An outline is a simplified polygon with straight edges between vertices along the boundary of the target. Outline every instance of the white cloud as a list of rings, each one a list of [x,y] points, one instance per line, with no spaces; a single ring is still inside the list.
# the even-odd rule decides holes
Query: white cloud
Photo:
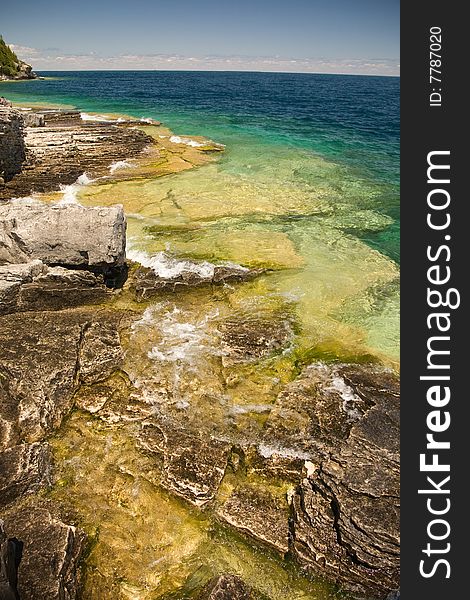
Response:
[[[20,45],[10,44],[9,43],[9,47],[15,52],[20,58],[26,55],[31,57],[35,57],[40,55],[40,51],[38,49]]]
[[[186,56],[171,54],[125,54],[114,56],[100,56],[95,53],[83,54],[74,54],[58,53],[12,44],[11,46],[21,59],[32,64],[36,70],[114,70],[161,70],[169,69],[176,70],[220,70],[302,72],[318,73],[399,75],[399,61],[391,59],[340,59],[249,56]]]

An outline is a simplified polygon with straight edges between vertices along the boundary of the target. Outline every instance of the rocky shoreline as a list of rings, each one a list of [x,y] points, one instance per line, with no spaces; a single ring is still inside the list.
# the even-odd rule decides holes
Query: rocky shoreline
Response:
[[[132,122],[85,123],[77,111],[27,111],[0,107],[0,422],[0,598],[28,600],[73,600],[81,598],[84,565],[90,542],[78,515],[49,493],[61,467],[54,459],[50,440],[77,409],[107,426],[129,427],[130,440],[151,466],[151,482],[228,528],[295,563],[299,571],[333,582],[356,598],[372,600],[396,597],[399,580],[399,393],[397,374],[377,364],[311,363],[280,391],[262,428],[254,439],[233,441],[174,418],[173,407],[160,402],[158,412],[134,388],[123,368],[126,335],[140,316],[135,304],[194,288],[239,284],[262,275],[263,271],[229,264],[215,265],[209,273],[198,277],[193,270],[165,278],[150,268],[131,264],[126,258],[126,220],[122,207],[85,207],[75,204],[45,204],[36,199],[11,200],[37,192],[50,192],[75,182],[85,171],[92,177],[108,176],[110,163],[139,156],[156,141]],[[284,348],[292,336],[289,322],[254,320],[240,323],[232,319],[219,327],[224,365],[248,365]],[[188,592],[186,588],[173,592],[172,599],[238,600],[267,598],[235,576],[225,572]],[[132,310],[114,302],[126,293],[134,303]]]

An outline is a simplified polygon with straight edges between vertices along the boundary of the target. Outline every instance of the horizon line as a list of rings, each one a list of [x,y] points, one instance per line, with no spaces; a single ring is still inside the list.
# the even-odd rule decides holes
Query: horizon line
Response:
[[[61,69],[45,69],[41,70],[37,69],[33,72],[38,73],[44,72],[49,73],[73,73],[88,72],[92,73],[107,72],[148,72],[146,73],[158,72],[213,73],[242,73],[285,74],[308,75],[326,75],[364,77],[377,77],[400,78],[400,74],[393,75],[391,74],[365,73],[322,72],[298,71],[276,71],[272,70],[266,71],[258,70],[210,69],[206,70],[202,69]]]

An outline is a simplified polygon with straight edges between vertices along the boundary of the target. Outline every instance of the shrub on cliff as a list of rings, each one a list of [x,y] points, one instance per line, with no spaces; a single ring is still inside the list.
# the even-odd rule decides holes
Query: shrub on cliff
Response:
[[[9,77],[13,77],[18,74],[19,70],[20,61],[15,53],[11,49],[4,41],[2,36],[0,36],[0,73]]]

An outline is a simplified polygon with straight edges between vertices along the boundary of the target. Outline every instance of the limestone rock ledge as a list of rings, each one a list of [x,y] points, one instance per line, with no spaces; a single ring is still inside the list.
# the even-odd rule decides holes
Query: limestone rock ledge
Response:
[[[376,365],[332,365],[315,364],[307,368],[298,380],[289,385],[280,395],[267,423],[264,445],[282,448],[281,453],[304,456],[305,460],[303,477],[292,498],[291,552],[312,574],[328,577],[360,598],[382,598],[399,586],[400,543],[399,538],[399,393],[398,378],[388,370]]]
[[[137,122],[105,122],[83,121],[79,111],[61,110],[46,110],[24,111],[9,107],[0,107],[0,200],[28,196],[35,192],[46,192],[59,190],[60,186],[72,184],[85,172],[94,178],[109,175],[110,166],[115,162],[139,156],[144,149],[156,143],[151,137],[136,127]]]

